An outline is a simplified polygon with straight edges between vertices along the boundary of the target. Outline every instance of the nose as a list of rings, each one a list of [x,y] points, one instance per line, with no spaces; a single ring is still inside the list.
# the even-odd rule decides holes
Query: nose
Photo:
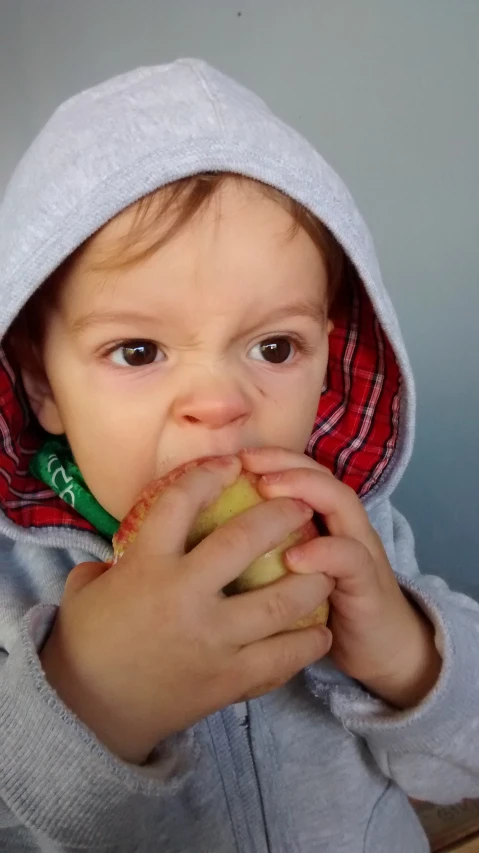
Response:
[[[236,384],[216,379],[209,382],[198,383],[182,394],[178,395],[174,403],[173,412],[175,420],[185,423],[196,424],[212,429],[219,429],[232,425],[239,426],[247,420],[251,411],[251,406],[245,393]]]

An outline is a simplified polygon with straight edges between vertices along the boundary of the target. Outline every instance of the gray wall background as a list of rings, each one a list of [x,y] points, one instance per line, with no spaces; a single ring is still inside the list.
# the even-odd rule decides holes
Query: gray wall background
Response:
[[[479,393],[479,236],[479,0],[248,0],[0,0],[0,191],[18,158],[54,108],[67,97],[110,76],[144,64],[155,64],[188,55],[201,56],[257,91],[286,120],[308,137],[346,180],[373,232],[387,285],[396,304],[417,379],[418,421],[415,455],[397,494],[397,506],[407,515],[415,531],[422,570],[444,575],[454,586],[479,595],[479,472],[478,449]]]

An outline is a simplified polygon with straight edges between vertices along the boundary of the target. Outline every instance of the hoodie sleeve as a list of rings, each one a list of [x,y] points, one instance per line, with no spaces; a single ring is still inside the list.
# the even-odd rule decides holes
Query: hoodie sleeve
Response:
[[[437,684],[418,706],[406,711],[398,711],[370,694],[360,686],[337,686],[328,692],[327,700],[332,712],[351,734],[364,738],[383,773],[396,782],[409,797],[441,804],[453,803],[465,798],[479,797],[479,605],[467,596],[451,591],[441,578],[419,574],[414,553],[414,541],[409,525],[401,514],[388,506],[390,536],[384,536],[385,545],[401,586],[425,613],[435,627],[435,643],[444,663]],[[317,683],[313,690],[324,697],[325,690]],[[382,523],[376,526],[380,534],[384,534],[384,513]]]
[[[141,767],[126,764],[108,751],[59,699],[44,677],[38,654],[49,632],[57,610],[55,606],[37,604],[26,611],[19,621],[12,618],[12,610],[7,601],[0,615],[0,837],[25,838],[64,849],[117,849],[130,837],[136,849],[135,840],[154,835],[154,825],[159,809],[181,790],[195,763],[196,751],[191,731],[169,739],[151,755],[147,764]],[[5,604],[4,589],[0,589],[0,603]]]

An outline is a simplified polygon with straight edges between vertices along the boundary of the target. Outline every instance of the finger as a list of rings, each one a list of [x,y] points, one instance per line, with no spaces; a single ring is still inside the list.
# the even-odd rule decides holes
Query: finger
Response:
[[[234,645],[243,646],[291,629],[297,621],[308,616],[327,599],[334,588],[334,581],[325,575],[318,572],[300,577],[289,574],[264,588],[248,591],[223,600],[220,607],[220,619],[225,622],[223,632]]]
[[[191,581],[200,590],[218,593],[241,574],[254,560],[270,551],[283,542],[289,534],[301,527],[312,517],[312,510],[302,502],[283,497],[269,501],[263,501],[245,511],[228,521],[204,539],[190,551],[186,558],[190,565]]]
[[[254,447],[250,448],[243,448],[238,453],[244,468],[254,473],[263,474],[270,472],[286,470],[293,468],[303,467],[322,472],[330,476],[333,476],[329,469],[321,465],[307,455],[292,451],[279,447]]]
[[[258,697],[281,687],[303,669],[326,655],[330,649],[332,642],[331,632],[323,626],[314,627],[277,635],[250,645],[241,650],[236,657],[233,675],[234,680],[239,687],[240,696],[233,701],[242,701]]]
[[[74,567],[68,575],[65,583],[63,595],[64,598],[73,595],[106,572],[110,567],[110,563],[90,562],[85,562]]]
[[[360,542],[354,539],[339,537],[319,538],[284,551],[284,560],[289,569],[297,574],[306,575],[317,572],[335,581],[337,589],[346,594],[353,595],[357,597],[371,594],[377,577],[376,565],[372,556],[367,548]]]
[[[286,471],[267,474],[260,478],[257,485],[258,490],[264,498],[287,496],[302,500],[313,508],[323,519],[331,535],[356,538],[365,543],[372,542],[371,533],[372,529],[366,512],[355,492],[348,486],[334,478],[319,471],[306,468],[297,468]]]
[[[139,535],[132,544],[132,548],[141,548],[153,556],[179,554],[183,554],[185,549],[185,541],[198,514],[218,498],[222,491],[236,480],[241,470],[241,464],[236,456],[216,457],[187,471],[164,490],[152,506],[142,524]]]

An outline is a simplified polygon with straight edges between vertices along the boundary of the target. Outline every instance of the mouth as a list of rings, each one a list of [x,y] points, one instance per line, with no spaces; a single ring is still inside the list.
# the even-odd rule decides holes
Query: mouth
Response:
[[[173,471],[179,468],[194,462],[200,464],[208,459],[230,455],[234,456],[238,455],[240,449],[246,447],[260,447],[262,442],[243,440],[243,442],[237,441],[234,446],[227,446],[211,448],[202,453],[200,452],[196,454],[183,457],[174,457],[171,455],[164,457],[161,462],[156,477],[160,478],[168,476]]]
[[[196,463],[199,465],[208,460],[222,456],[233,455],[237,455],[240,448],[233,450],[224,450],[220,452],[209,452],[209,453],[192,456],[179,460],[175,460],[169,459],[164,461],[160,467],[159,477],[165,477],[178,468],[182,468],[192,463]]]

